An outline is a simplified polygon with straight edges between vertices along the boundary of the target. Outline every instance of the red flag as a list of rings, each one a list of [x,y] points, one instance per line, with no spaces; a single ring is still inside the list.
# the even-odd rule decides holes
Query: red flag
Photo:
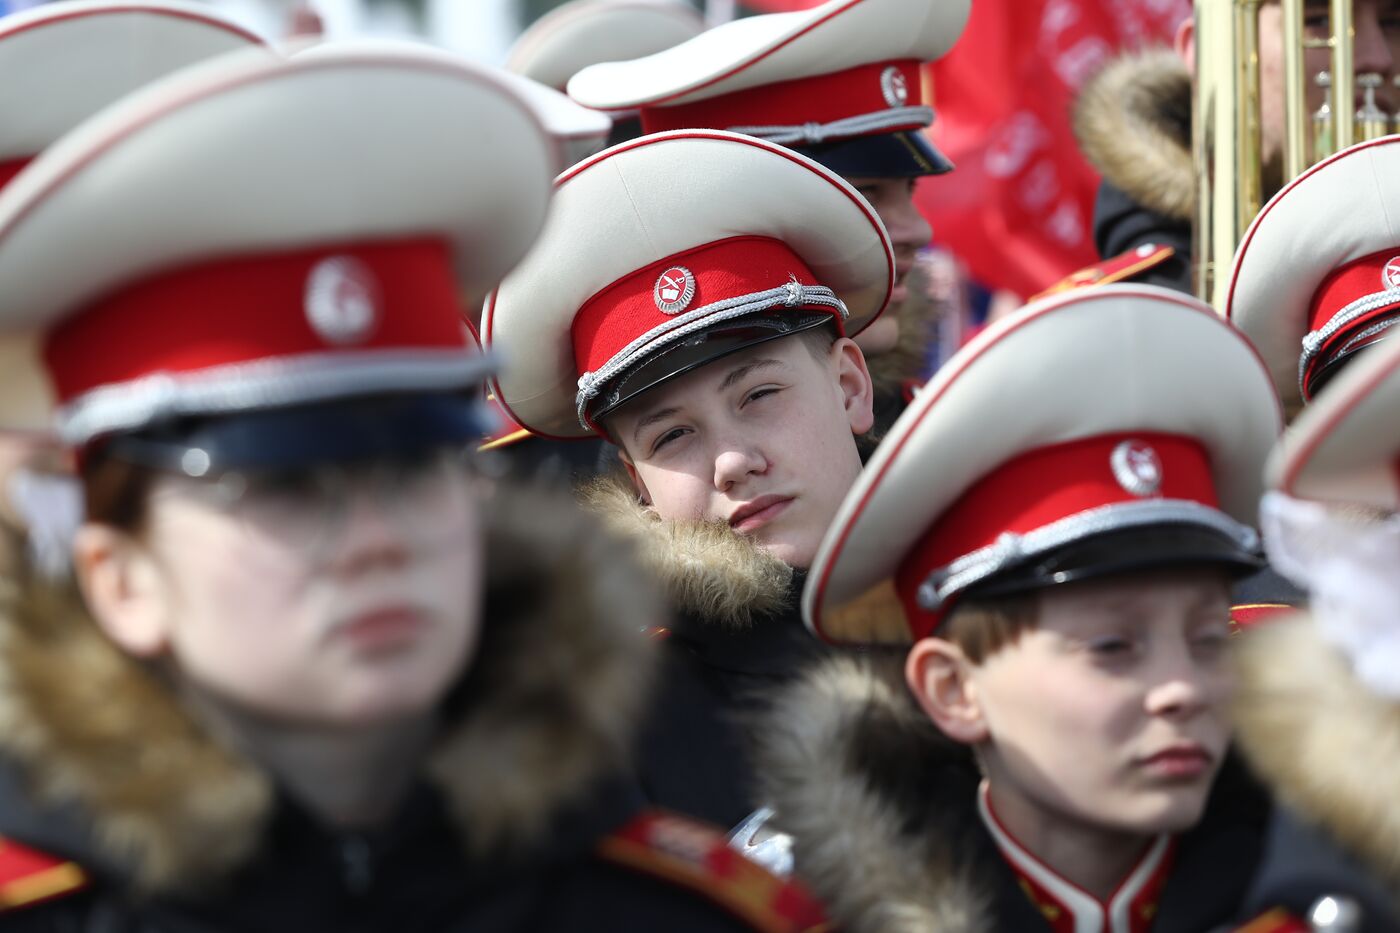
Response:
[[[938,115],[931,135],[958,166],[954,174],[921,182],[917,202],[934,227],[936,240],[952,250],[982,283],[1028,296],[1097,261],[1092,239],[1092,213],[1099,178],[1079,152],[1070,127],[1070,112],[1077,89],[1112,57],[1124,50],[1170,42],[1177,25],[1192,13],[1190,0],[973,0],[968,28],[950,53],[929,68]],[[743,0],[746,5],[762,12],[784,12],[816,6],[820,0]]]
[[[1190,0],[975,0],[966,32],[948,55],[930,67],[938,116],[931,135],[958,166],[952,174],[920,183],[918,203],[935,228],[935,238],[964,260],[975,277],[986,284],[1029,296],[1097,259],[1092,242],[1092,211],[1099,178],[1077,149],[1070,125],[1070,109],[1080,86],[1121,50],[1169,42],[1178,24],[1191,14]]]

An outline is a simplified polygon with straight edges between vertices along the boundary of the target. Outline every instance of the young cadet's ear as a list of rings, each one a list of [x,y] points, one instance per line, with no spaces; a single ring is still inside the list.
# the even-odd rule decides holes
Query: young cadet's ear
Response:
[[[864,355],[854,341],[848,338],[840,338],[832,345],[831,352],[846,413],[853,434],[860,435],[870,430],[874,424],[873,401],[873,386]]]
[[[1194,17],[1187,16],[1178,26],[1173,38],[1173,48],[1187,70],[1194,79],[1195,73]]]
[[[988,732],[975,685],[970,678],[972,666],[961,649],[954,643],[939,638],[925,638],[914,644],[907,657],[905,671],[906,682],[920,706],[938,728],[952,740],[969,745],[974,745],[986,740]]]
[[[127,533],[105,525],[85,524],[76,533],[73,544],[74,570],[88,606],[100,628],[126,653],[139,657],[153,657],[161,654],[168,648],[170,635],[168,624],[173,615],[170,596],[160,569],[151,553]]]
[[[625,450],[619,448],[619,459],[627,473],[643,504],[650,506],[652,502],[651,497],[642,478],[631,461]]]

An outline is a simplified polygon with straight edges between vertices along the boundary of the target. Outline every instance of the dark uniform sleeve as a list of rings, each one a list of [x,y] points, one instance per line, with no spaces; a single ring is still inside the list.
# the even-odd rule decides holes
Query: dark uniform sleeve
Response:
[[[1266,917],[1281,925],[1288,918],[1308,918],[1319,906],[1326,912],[1342,911],[1352,922],[1338,926],[1352,933],[1393,933],[1400,928],[1400,916],[1389,891],[1323,833],[1279,809],[1270,827],[1263,860],[1246,901],[1245,916],[1260,925],[1243,929],[1265,931],[1290,929],[1286,926],[1268,927]]]

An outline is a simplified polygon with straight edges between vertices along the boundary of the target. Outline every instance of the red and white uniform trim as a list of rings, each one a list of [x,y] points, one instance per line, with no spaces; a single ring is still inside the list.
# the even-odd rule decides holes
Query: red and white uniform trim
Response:
[[[1153,841],[1139,862],[1105,903],[1059,875],[1019,844],[1001,824],[992,809],[985,780],[978,792],[978,812],[1002,856],[1017,875],[1023,889],[1036,905],[1054,933],[1148,933],[1155,918],[1161,894],[1171,870],[1175,849],[1174,837],[1164,834]]]
[[[639,115],[645,133],[696,127],[715,127],[785,145],[812,145],[860,136],[924,129],[932,124],[935,116],[933,108],[923,103],[920,62],[912,60],[874,62],[832,73],[778,82],[684,104],[642,107]]]

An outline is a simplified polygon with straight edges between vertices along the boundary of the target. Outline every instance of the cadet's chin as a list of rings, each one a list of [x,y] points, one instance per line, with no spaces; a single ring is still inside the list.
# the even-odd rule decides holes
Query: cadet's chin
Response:
[[[1185,786],[1144,792],[1130,817],[1122,828],[1144,835],[1156,835],[1164,833],[1177,834],[1191,829],[1200,821],[1205,809],[1209,793],[1209,783],[1199,786]]]

